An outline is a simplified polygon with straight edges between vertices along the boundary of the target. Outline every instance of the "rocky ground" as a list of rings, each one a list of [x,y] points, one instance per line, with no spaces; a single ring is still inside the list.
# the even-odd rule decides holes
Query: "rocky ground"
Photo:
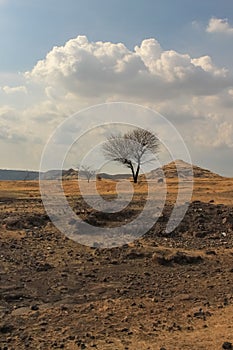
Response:
[[[1,261],[0,274],[0,350],[42,349],[109,349],[113,350],[142,349],[154,350],[195,349],[232,349],[233,333],[233,206],[216,203],[214,199],[205,203],[198,200],[192,202],[184,219],[174,232],[167,234],[165,229],[172,207],[168,202],[156,225],[142,238],[130,244],[110,249],[84,247],[62,235],[53,225],[44,211],[41,199],[37,196],[11,197],[2,196],[0,206],[0,257]],[[109,221],[97,214],[86,210],[84,219],[88,221],[91,213],[98,225],[106,225]],[[76,199],[75,210],[81,209],[82,202]]]

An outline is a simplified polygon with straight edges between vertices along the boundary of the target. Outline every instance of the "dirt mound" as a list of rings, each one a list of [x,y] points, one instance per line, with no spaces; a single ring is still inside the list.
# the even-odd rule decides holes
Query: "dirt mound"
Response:
[[[169,163],[165,165],[161,168],[156,169],[151,171],[147,176],[148,179],[155,179],[162,178],[164,177],[168,179],[171,178],[176,178],[178,177],[177,168],[179,169],[179,173],[180,177],[187,178],[187,179],[192,177],[196,178],[213,179],[217,179],[221,178],[221,176],[209,170],[199,167],[195,165],[192,165],[181,160],[177,160]]]
[[[174,231],[170,233],[166,233],[166,226],[169,219],[174,206],[169,205],[165,206],[163,211],[157,222],[153,228],[147,235],[168,236],[188,236],[200,238],[216,239],[230,239],[233,243],[233,208],[222,204],[216,205],[209,203],[205,203],[198,201],[196,201],[191,203],[182,221],[179,225]]]
[[[78,179],[78,171],[75,170],[71,168],[67,170],[63,170],[62,175],[63,180],[73,180]]]
[[[180,251],[179,251],[167,256],[163,256],[155,254],[153,255],[152,259],[153,261],[157,261],[160,265],[168,266],[172,266],[174,264],[183,265],[194,264],[198,264],[204,261],[203,257],[202,257],[199,255],[192,255],[192,254]]]
[[[7,228],[5,229],[14,230],[29,229],[36,228],[34,227],[40,228],[44,226],[50,221],[49,217],[45,214],[37,214],[35,215],[31,214],[26,214],[22,215],[18,214],[17,215],[13,214],[8,214],[7,217],[3,218],[2,221],[2,225],[3,225]]]

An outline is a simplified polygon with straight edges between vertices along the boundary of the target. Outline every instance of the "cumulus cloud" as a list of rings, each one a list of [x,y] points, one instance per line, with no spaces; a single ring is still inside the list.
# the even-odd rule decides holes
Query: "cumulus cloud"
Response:
[[[46,84],[46,94],[53,97],[55,89],[62,96],[66,93],[72,93],[78,96],[91,97],[115,95],[119,97],[131,96],[152,99],[168,98],[182,94],[212,94],[232,85],[232,79],[227,74],[227,69],[216,67],[209,56],[193,58],[188,54],[182,54],[173,50],[163,50],[156,39],[146,39],[138,46],[131,50],[121,43],[116,44],[108,42],[89,42],[86,36],[78,36],[77,38],[70,40],[63,46],[54,48],[49,52],[44,60],[39,61],[31,71],[25,73],[26,78],[31,81],[39,82]]]
[[[158,111],[177,124],[184,132],[184,137],[191,140],[198,145],[216,147],[220,146],[220,133],[223,133],[223,127],[212,129],[213,137],[210,141],[206,137],[210,122],[220,126],[229,121],[224,113],[230,100],[233,84],[232,75],[223,67],[217,67],[213,62],[210,56],[192,57],[188,53],[182,54],[174,50],[164,50],[156,39],[146,39],[138,46],[131,50],[121,43],[116,44],[108,42],[91,42],[84,36],[78,36],[77,38],[70,40],[63,46],[53,48],[47,55],[44,60],[39,61],[31,71],[24,73],[28,82],[43,85],[46,101],[28,110],[27,114],[32,116],[36,122],[42,125],[45,121],[53,125],[53,121],[59,118],[59,113],[65,115],[76,111],[84,106],[101,102],[125,100],[144,104]],[[187,131],[187,123],[191,125]],[[230,147],[230,141],[226,145]]]
[[[228,21],[228,19],[215,18],[211,18],[206,29],[207,32],[212,33],[219,33],[233,35],[233,26],[230,25]]]
[[[226,77],[227,75],[227,69],[223,68],[218,68],[214,65],[210,56],[202,56],[202,57],[190,60],[196,67],[200,67],[204,70],[202,71],[208,72],[214,76]]]

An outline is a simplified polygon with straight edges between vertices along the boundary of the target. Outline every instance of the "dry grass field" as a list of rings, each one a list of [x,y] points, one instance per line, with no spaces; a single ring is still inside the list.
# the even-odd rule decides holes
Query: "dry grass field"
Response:
[[[192,201],[197,200],[205,202],[209,202],[210,200],[214,200],[216,204],[220,204],[233,205],[233,178],[217,177],[219,178],[195,178],[194,181]],[[0,198],[39,198],[40,196],[39,181],[0,181]],[[96,183],[97,191],[103,195],[107,195],[116,194],[116,186],[119,182],[111,180],[103,180],[95,182],[91,180],[92,183]],[[166,180],[167,190],[167,200],[173,202],[177,195],[178,178],[169,178]],[[68,180],[63,182],[64,191],[67,196],[76,196],[80,195],[80,192],[77,180]],[[147,193],[147,181],[143,180],[135,185],[131,182],[132,188],[135,193],[143,195]],[[153,187],[158,193],[158,197],[161,190],[161,184],[157,184],[157,180],[149,180],[153,183]],[[90,191],[90,187],[86,180],[81,180],[86,191]],[[183,191],[185,194],[185,179],[182,183],[184,188]],[[191,181],[187,180],[187,187]]]

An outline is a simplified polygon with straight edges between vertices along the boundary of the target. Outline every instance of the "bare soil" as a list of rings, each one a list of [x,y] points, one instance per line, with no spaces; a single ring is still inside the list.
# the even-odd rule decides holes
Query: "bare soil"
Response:
[[[164,230],[177,194],[177,180],[168,178],[168,198],[163,212],[155,226],[141,239],[124,246],[107,249],[85,247],[67,238],[56,229],[45,212],[40,196],[38,182],[29,181],[7,182],[0,182],[0,260],[0,349],[10,350],[33,349],[69,349],[154,350],[209,349],[213,350],[229,348],[233,340],[233,179],[215,177],[196,179],[192,201],[184,219],[174,232],[167,234]],[[75,181],[65,181],[64,186],[68,199],[76,212],[83,210],[84,204]],[[135,187],[134,210],[142,208],[147,187],[143,181]],[[100,193],[107,198],[115,195],[116,182],[103,180],[98,183]],[[110,225],[111,221],[88,208],[83,211],[84,219],[88,221],[90,214],[94,215],[98,225]],[[122,215],[122,221],[126,217],[128,208]]]

